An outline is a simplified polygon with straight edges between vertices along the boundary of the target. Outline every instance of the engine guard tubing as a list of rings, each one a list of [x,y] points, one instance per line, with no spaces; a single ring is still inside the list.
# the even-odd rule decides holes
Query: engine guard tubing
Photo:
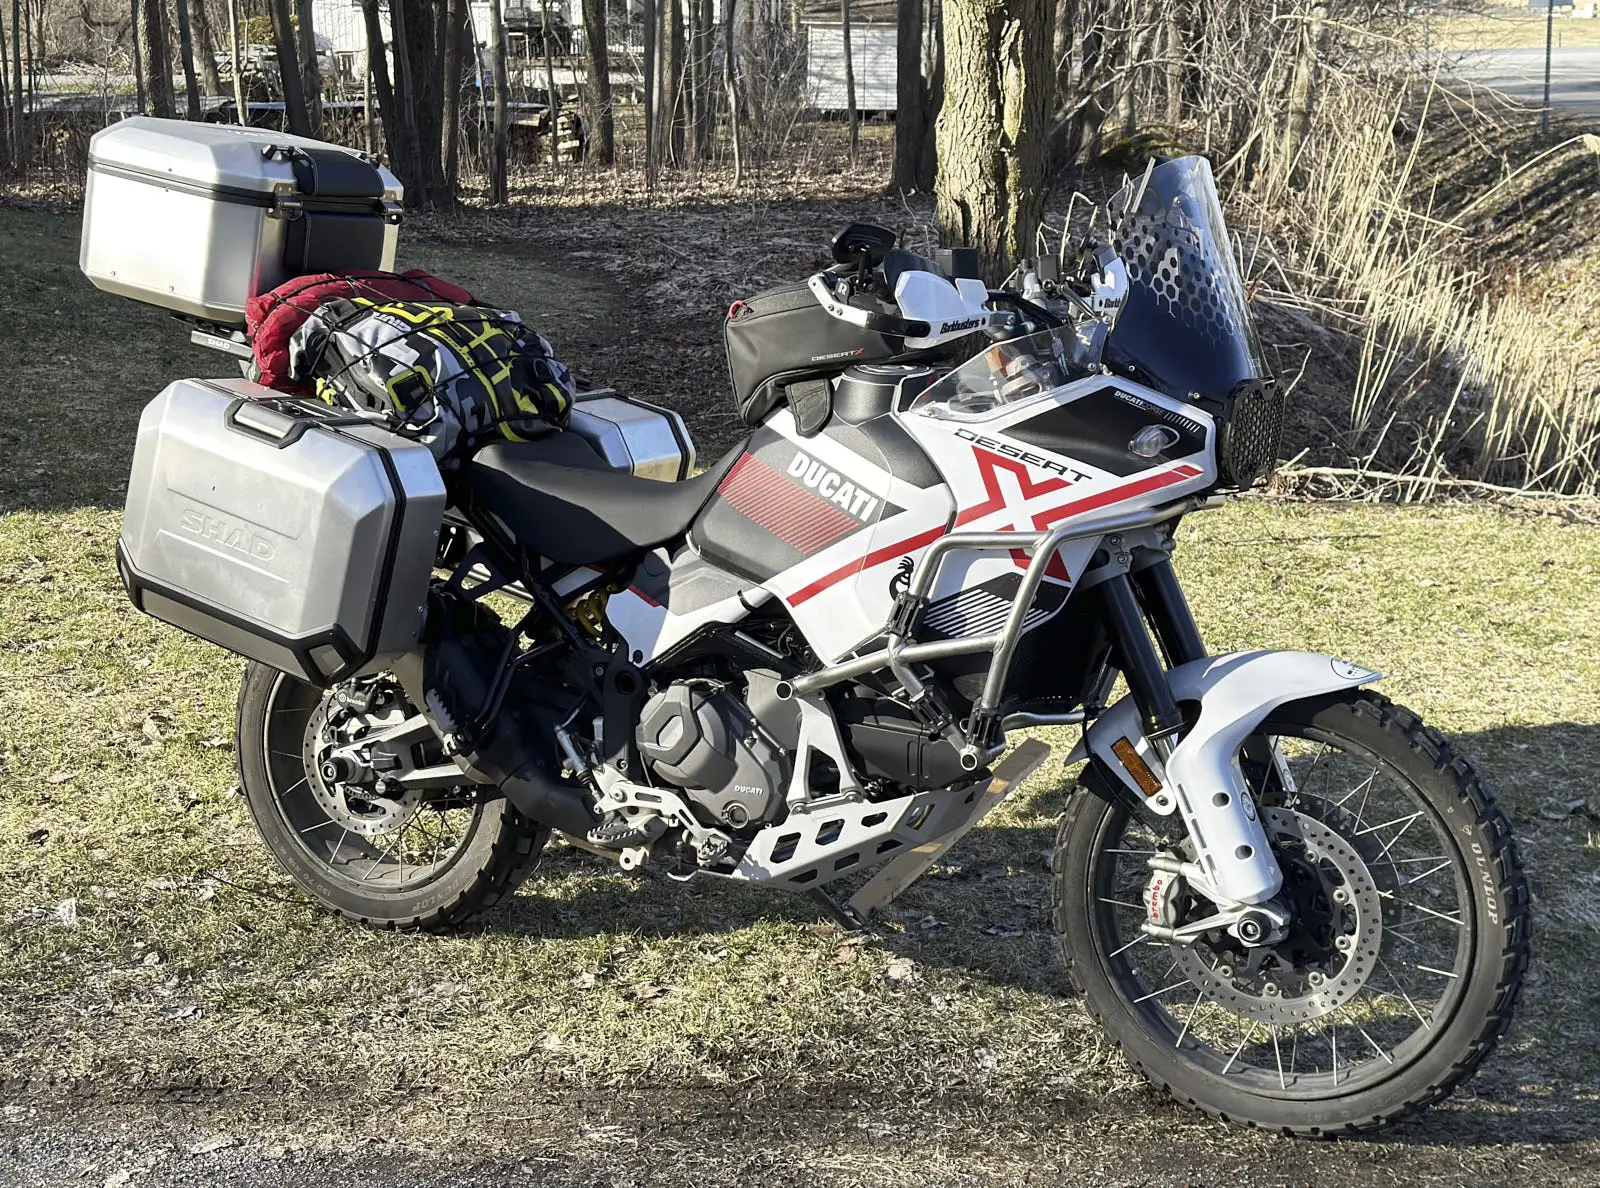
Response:
[[[499,781],[499,787],[506,797],[522,814],[539,823],[582,838],[599,824],[599,820],[581,786],[552,777],[536,760],[529,760]]]

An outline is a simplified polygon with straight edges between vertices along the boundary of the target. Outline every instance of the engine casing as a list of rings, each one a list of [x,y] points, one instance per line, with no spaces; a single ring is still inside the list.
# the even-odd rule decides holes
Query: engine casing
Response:
[[[789,772],[786,757],[762,734],[744,703],[725,687],[703,682],[678,682],[651,697],[641,713],[636,738],[641,757],[654,775],[686,791],[709,824],[737,829],[766,822],[779,808]]]

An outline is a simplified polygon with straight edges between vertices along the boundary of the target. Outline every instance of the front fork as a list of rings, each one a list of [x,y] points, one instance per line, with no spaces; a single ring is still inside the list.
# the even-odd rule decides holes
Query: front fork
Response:
[[[1094,589],[1131,697],[1105,714],[1102,723],[1123,727],[1110,749],[1156,815],[1180,815],[1200,855],[1190,871],[1191,881],[1209,890],[1220,905],[1263,904],[1278,893],[1283,880],[1238,761],[1231,762],[1230,780],[1190,788],[1172,777],[1170,761],[1195,714],[1185,716],[1167,670],[1204,661],[1208,653],[1167,552],[1134,556],[1130,567],[1106,576]],[[1242,744],[1247,757],[1277,764],[1275,750],[1257,737]]]

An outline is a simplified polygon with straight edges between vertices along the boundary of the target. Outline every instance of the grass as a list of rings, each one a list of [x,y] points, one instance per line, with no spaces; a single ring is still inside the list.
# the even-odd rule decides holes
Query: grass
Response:
[[[0,263],[14,279],[0,315],[27,400],[8,399],[0,524],[0,1097],[11,1103],[172,1111],[303,1144],[372,1138],[455,1154],[549,1149],[594,1169],[674,1170],[665,1178],[821,1183],[1019,1182],[1117,1165],[1142,1182],[1169,1182],[1180,1165],[1237,1183],[1238,1159],[1295,1182],[1364,1182],[1375,1159],[1410,1183],[1583,1178],[1600,1122],[1600,1039],[1590,972],[1600,960],[1600,846],[1592,777],[1600,758],[1600,627],[1592,613],[1600,540],[1594,529],[1467,508],[1336,508],[1244,500],[1184,528],[1180,566],[1213,647],[1298,646],[1344,655],[1386,670],[1385,690],[1457,736],[1501,790],[1539,888],[1537,961],[1519,1025],[1466,1096],[1385,1142],[1308,1148],[1227,1132],[1156,1102],[1070,995],[1042,913],[1046,856],[1065,781],[1057,760],[893,908],[877,937],[858,944],[823,922],[804,900],[717,884],[625,877],[586,855],[555,850],[523,892],[472,929],[447,938],[373,934],[313,911],[269,862],[236,795],[230,735],[239,662],[133,612],[116,579],[111,557],[133,416],[161,378],[217,363],[189,356],[155,314],[91,295],[70,271],[70,224],[55,216],[1,212]],[[574,305],[601,319],[604,295],[551,265],[434,247],[415,254],[471,284],[478,267],[536,322]]]

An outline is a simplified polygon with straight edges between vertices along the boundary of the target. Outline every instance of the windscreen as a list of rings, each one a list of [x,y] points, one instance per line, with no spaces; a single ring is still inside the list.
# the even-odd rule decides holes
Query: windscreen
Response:
[[[1243,382],[1267,376],[1238,268],[1233,255],[1209,163],[1203,157],[1191,156],[1164,161],[1128,183],[1108,204],[1114,246],[1128,271],[1129,287],[1126,303],[1107,340],[1106,361],[1111,369],[1180,399],[1225,397]]]
[[[1074,324],[989,345],[973,358],[948,373],[915,399],[909,408],[935,416],[959,419],[982,416],[997,408],[1037,397],[1084,375],[1099,372],[1105,328],[1097,319]]]

